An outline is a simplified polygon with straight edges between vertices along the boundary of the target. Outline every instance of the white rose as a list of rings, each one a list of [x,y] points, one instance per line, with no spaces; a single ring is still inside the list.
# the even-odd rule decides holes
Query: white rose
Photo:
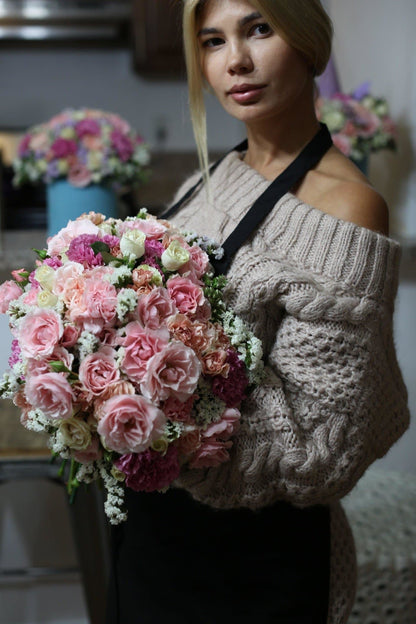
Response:
[[[131,229],[124,233],[120,241],[120,248],[123,255],[135,258],[139,258],[144,255],[145,249],[145,245],[146,235],[139,230],[135,229]]]
[[[44,308],[53,307],[57,304],[58,300],[58,297],[49,291],[47,290],[43,290],[37,294],[37,303],[39,307]]]
[[[59,426],[59,437],[63,444],[74,450],[79,451],[85,450],[91,444],[91,430],[87,423],[82,420],[72,417],[71,417],[62,421]]]
[[[35,272],[35,278],[38,283],[45,289],[52,291],[55,280],[55,270],[51,267],[44,264],[37,268]]]
[[[175,240],[173,240],[162,254],[161,259],[163,265],[167,270],[172,271],[176,270],[188,262],[190,258],[189,252],[181,246],[179,242]]]

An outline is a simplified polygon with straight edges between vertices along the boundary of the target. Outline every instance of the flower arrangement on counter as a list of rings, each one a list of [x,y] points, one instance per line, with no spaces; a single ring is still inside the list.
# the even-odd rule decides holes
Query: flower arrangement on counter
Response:
[[[49,184],[60,178],[64,178],[75,187],[83,187],[93,184],[106,184],[116,189],[143,181],[145,174],[145,168],[149,161],[149,151],[141,136],[134,131],[127,122],[117,115],[93,109],[82,108],[65,110],[47,122],[32,127],[23,137],[18,147],[18,153],[13,165],[15,173],[13,183],[17,186],[29,183],[41,182]]]
[[[356,161],[363,161],[370,153],[385,149],[396,149],[396,127],[389,114],[389,109],[385,99],[372,96],[369,92],[369,83],[364,83],[351,94],[336,93],[329,98],[318,97],[316,104],[316,111],[319,120],[326,124],[332,136],[333,142],[343,154]]]
[[[37,268],[31,272],[20,269],[12,272],[13,279],[0,285],[0,311],[8,314],[12,333],[14,337],[8,370],[0,383],[0,397],[11,399],[22,411],[21,422],[27,429],[48,434],[51,453],[69,463],[68,492],[73,494],[81,482],[102,481],[107,491],[105,510],[111,522],[116,524],[124,520],[123,501],[124,487],[145,491],[165,490],[178,476],[184,463],[192,469],[216,466],[229,459],[232,435],[238,430],[241,402],[262,377],[263,368],[261,343],[235,314],[225,306],[223,296],[226,278],[214,275],[208,256],[221,257],[222,250],[209,239],[179,232],[167,221],[150,217],[143,208],[139,215],[125,220],[107,219],[96,213],[85,214],[49,239],[47,249],[38,251]]]

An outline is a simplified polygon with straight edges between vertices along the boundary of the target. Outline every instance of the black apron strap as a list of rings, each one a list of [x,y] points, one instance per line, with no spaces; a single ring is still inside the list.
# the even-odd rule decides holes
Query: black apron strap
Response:
[[[317,164],[332,145],[332,138],[326,126],[321,123],[319,131],[285,170],[274,180],[254,203],[249,210],[223,244],[224,254],[222,259],[210,261],[217,273],[226,273],[235,253],[271,211],[281,197],[291,189],[299,181],[305,176],[307,172]]]
[[[246,214],[223,244],[224,254],[220,260],[210,260],[217,273],[226,273],[235,253],[270,212],[282,196],[295,186],[306,174],[312,168],[316,165],[332,145],[332,138],[325,124],[321,123],[319,131],[292,162],[267,188],[264,192],[254,203]],[[170,208],[167,212],[163,214],[161,218],[169,218],[176,214],[185,202],[199,189],[203,181],[202,176],[195,185]],[[249,146],[246,139],[230,151],[244,151]],[[209,170],[211,175],[228,154],[214,163]]]

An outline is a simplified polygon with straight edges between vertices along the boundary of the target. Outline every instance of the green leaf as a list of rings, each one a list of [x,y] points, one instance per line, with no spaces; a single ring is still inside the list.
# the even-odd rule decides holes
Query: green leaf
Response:
[[[53,372],[60,373],[60,372],[71,373],[71,370],[67,368],[63,362],[61,361],[50,361],[49,364],[53,371]]]
[[[47,250],[45,249],[41,249],[32,248],[32,252],[33,250],[41,260],[43,260],[47,258],[48,256]]]
[[[92,242],[91,247],[95,254],[101,253],[101,254],[110,252],[110,247],[105,243],[101,241],[97,241],[93,243]]]

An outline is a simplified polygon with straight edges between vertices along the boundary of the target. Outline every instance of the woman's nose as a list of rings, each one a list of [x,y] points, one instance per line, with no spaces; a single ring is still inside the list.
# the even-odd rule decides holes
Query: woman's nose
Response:
[[[239,43],[237,43],[230,46],[229,50],[228,67],[228,72],[233,75],[238,74],[245,74],[250,72],[253,68],[253,62],[250,54],[248,49],[246,45]]]

